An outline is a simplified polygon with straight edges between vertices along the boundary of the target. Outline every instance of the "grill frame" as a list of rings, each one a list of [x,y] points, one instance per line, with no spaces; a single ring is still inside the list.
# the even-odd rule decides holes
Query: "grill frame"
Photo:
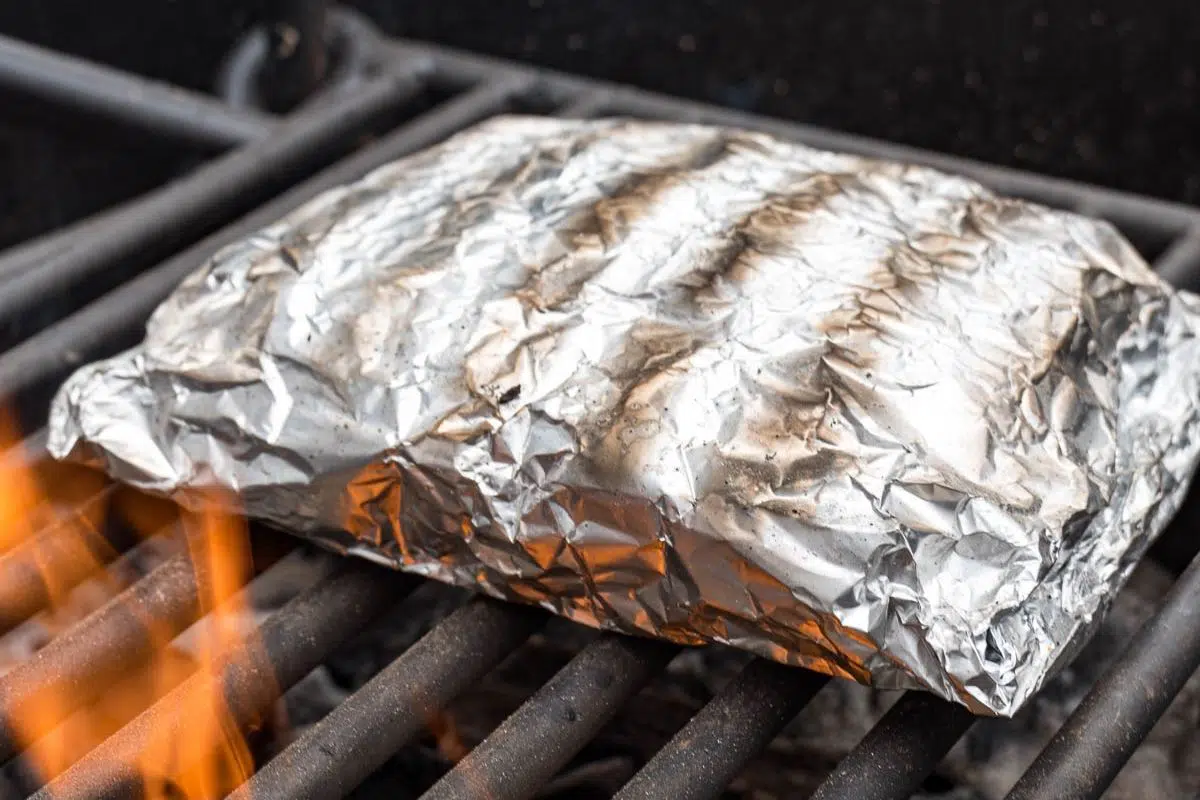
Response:
[[[216,100],[0,38],[0,85],[66,109],[102,117],[220,155],[174,184],[0,254],[0,327],[11,325],[50,291],[66,293],[125,259],[153,256],[164,259],[29,332],[17,330],[15,345],[0,355],[0,396],[13,397],[35,422],[54,386],[76,365],[130,345],[147,316],[184,276],[212,254],[324,191],[428,146],[495,113],[530,110],[570,117],[612,115],[738,126],[827,149],[927,165],[972,177],[999,192],[1108,219],[1153,256],[1159,274],[1184,289],[1200,286],[1200,209],[699,103],[420,43],[371,36],[375,77],[357,85],[326,92],[284,117],[225,106]],[[258,773],[268,797],[335,797],[353,787],[417,732],[419,720],[353,713],[422,697],[447,702],[465,687],[462,660],[437,656],[451,642],[465,654],[473,674],[483,674],[533,630],[530,610],[477,600],[446,620]],[[1197,556],[1176,583],[1160,609],[1081,704],[1009,795],[1010,800],[1099,797],[1200,663],[1200,561]],[[593,736],[603,719],[666,663],[670,648],[641,640],[606,637],[579,655],[428,794],[437,798],[484,797],[480,771],[509,797],[529,797]],[[713,797],[816,692],[822,680],[788,668],[756,661],[676,735],[625,788],[622,797]],[[927,695],[909,692],[839,765],[814,795],[819,798],[907,798],[972,724],[965,710]],[[353,565],[313,590],[335,609],[371,602],[371,615],[404,593],[399,585],[383,592],[376,584],[406,580],[377,566]],[[362,725],[395,726],[384,745],[352,752],[353,770],[332,757],[273,785],[271,771],[363,736]],[[296,669],[297,616],[283,609],[267,625],[274,671]],[[253,676],[239,674],[224,682],[248,722],[263,711]],[[94,766],[103,753],[95,751],[55,785],[98,797]],[[541,721],[538,733],[551,749],[536,769],[524,769],[538,736],[520,740],[510,734],[525,721]],[[303,663],[319,663],[341,640],[324,628],[316,641],[305,640]],[[395,122],[421,93],[449,96],[426,110]],[[125,649],[75,643],[107,660],[131,657]],[[370,30],[349,12],[334,10],[346,29]],[[723,736],[735,736],[747,746],[717,747]],[[383,130],[373,143],[354,149],[364,134]],[[40,690],[25,671],[20,692]],[[71,631],[54,652],[72,653]],[[16,683],[0,676],[0,698]],[[27,448],[38,457],[41,439],[35,434]],[[613,669],[629,673],[612,684]]]

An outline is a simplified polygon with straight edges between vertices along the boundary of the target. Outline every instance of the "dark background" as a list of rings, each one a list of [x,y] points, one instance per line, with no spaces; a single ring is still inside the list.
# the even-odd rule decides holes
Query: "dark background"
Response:
[[[769,114],[1182,201],[1200,203],[1200,3],[1133,0],[1034,2],[1023,0],[680,0],[656,2],[649,0],[352,0],[390,34],[424,39]],[[229,0],[40,0],[0,3],[0,31],[199,89],[210,90],[216,65],[240,32],[259,18],[264,0],[233,2]],[[36,137],[0,135],[0,193],[0,218],[39,205],[39,228],[60,224],[92,205],[89,187],[140,180],[148,185],[164,179],[178,159],[147,142],[137,147],[135,175],[129,177],[129,142],[107,143],[82,126],[67,131],[45,129]],[[36,203],[30,195],[46,183],[47,159],[71,174],[65,188]],[[98,155],[76,154],[84,140]]]

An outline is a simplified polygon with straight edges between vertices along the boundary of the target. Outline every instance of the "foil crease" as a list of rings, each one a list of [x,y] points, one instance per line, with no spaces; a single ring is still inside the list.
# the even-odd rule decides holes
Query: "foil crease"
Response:
[[[236,489],[248,514],[341,551],[549,610],[590,625],[693,643],[715,641],[884,688],[924,688],[983,714],[1012,715],[1084,642],[1137,561],[1180,504],[1198,455],[1198,299],[1167,287],[1109,224],[996,196],[972,181],[927,169],[814,150],[752,132],[675,124],[499,117],[327,194],[211,258],[159,307],[139,347],[76,372],[52,405],[50,451],[100,465],[120,480],[188,502],[188,489],[214,484]]]

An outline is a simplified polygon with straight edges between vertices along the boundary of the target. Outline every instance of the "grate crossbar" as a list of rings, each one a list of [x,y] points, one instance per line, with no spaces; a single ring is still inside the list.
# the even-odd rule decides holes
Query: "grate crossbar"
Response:
[[[357,152],[255,209],[240,219],[34,335],[0,355],[0,396],[12,397],[59,378],[85,360],[113,353],[113,342],[125,342],[138,331],[153,310],[185,276],[227,244],[234,243],[327,190],[354,180],[375,168],[430,145],[472,123],[503,110],[524,85],[520,80],[484,84],[402,125],[372,145]],[[361,120],[343,114],[322,114],[319,124],[309,128],[309,136],[320,141],[342,138],[362,130]]]
[[[1066,797],[1099,798],[1200,665],[1200,556],[1196,557],[1174,585],[1158,614],[1148,621],[1109,670],[1101,678],[1008,795],[1008,800],[1049,800]]]
[[[257,635],[251,635],[231,654],[221,677],[221,690],[233,719],[246,730],[261,727],[276,697],[318,666],[335,648],[414,588],[415,580],[393,575],[390,580],[379,580],[378,568],[367,564],[347,563],[287,604],[266,621]],[[208,675],[193,675],[34,795],[39,800],[122,800],[139,779],[127,767],[137,762],[133,755],[142,751],[157,737],[187,737],[189,721],[184,710],[202,706],[203,699],[212,695]]]
[[[656,640],[604,634],[582,651],[423,796],[421,800],[515,800],[531,797],[589,743],[609,720],[678,653],[678,647]]]
[[[920,692],[909,692],[900,699],[817,789],[811,800],[906,800],[916,791],[949,750],[968,729],[975,719],[965,708]]]
[[[756,658],[719,694],[702,709],[617,795],[617,800],[709,800],[717,797],[747,763],[766,748],[774,738],[804,707],[829,679],[825,675],[803,671]]]
[[[0,35],[0,88],[32,96],[68,110],[90,114],[205,149],[223,149],[265,139],[273,132],[276,119],[252,109],[236,109],[215,99],[68,56]]]
[[[345,796],[423,729],[431,717],[517,648],[540,624],[543,616],[529,608],[514,608],[485,600],[476,600],[457,610],[270,762],[228,799],[233,800],[309,800]]]
[[[360,130],[418,92],[419,83],[403,75],[382,77],[361,92],[298,115],[279,126],[270,138],[232,151],[206,167],[150,193],[132,203],[98,235],[76,239],[57,254],[47,257],[36,269],[5,275],[0,263],[0,278],[6,278],[5,290],[0,296],[0,321],[11,321],[46,297],[62,291],[151,247],[176,244],[198,228],[201,232],[269,198],[272,189],[280,187],[322,153],[345,142],[348,133]]]

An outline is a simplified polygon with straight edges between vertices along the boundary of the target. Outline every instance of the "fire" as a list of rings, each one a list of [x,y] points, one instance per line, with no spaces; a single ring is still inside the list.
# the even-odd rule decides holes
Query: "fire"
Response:
[[[254,768],[250,749],[231,713],[222,686],[222,675],[239,659],[262,658],[253,634],[247,632],[250,611],[242,591],[252,574],[248,532],[228,496],[199,496],[189,506],[199,510],[177,515],[174,536],[162,534],[161,523],[170,517],[151,500],[127,493],[114,503],[101,502],[93,513],[56,520],[49,494],[21,452],[15,426],[7,416],[0,417],[0,582],[14,569],[36,570],[35,586],[43,609],[34,620],[55,635],[73,625],[88,626],[86,615],[102,606],[125,603],[145,632],[153,654],[133,674],[111,686],[82,688],[60,684],[0,709],[23,752],[22,763],[43,784],[51,781],[145,709],[186,681],[188,691],[176,691],[167,702],[179,704],[171,713],[183,726],[166,726],[138,739],[139,747],[112,766],[118,774],[141,784],[141,795],[149,800],[222,797],[249,777]],[[120,578],[121,571],[105,567],[119,555],[97,545],[105,516],[117,516],[139,533],[138,549],[185,554],[192,566],[201,620],[185,636],[119,595],[129,582]],[[0,600],[25,608],[32,601],[20,595],[9,601],[0,588]],[[0,618],[14,616],[0,606]],[[167,718],[150,714],[145,719]]]
[[[208,692],[184,692],[185,707],[180,710],[182,718],[188,721],[188,737],[173,736],[171,731],[153,731],[145,748],[137,754],[137,773],[145,777],[145,796],[148,800],[221,797],[250,777],[253,771],[253,761],[246,742],[228,708],[219,679],[244,640],[243,620],[250,614],[240,590],[249,580],[251,563],[247,532],[239,516],[213,510],[223,505],[218,498],[211,498],[200,506],[209,510],[194,517],[185,517],[186,541],[196,576],[201,608],[207,615],[200,633],[197,660],[202,679],[194,684],[210,688]],[[171,688],[171,675],[165,677],[164,693]]]
[[[452,716],[448,711],[440,710],[431,713],[426,722],[426,727],[433,736],[438,750],[442,757],[451,762],[456,764],[464,758],[469,753],[470,749],[464,741]]]
[[[24,462],[23,454],[19,449],[19,440],[13,420],[6,414],[0,414],[0,449],[6,455],[0,463],[0,552],[7,552],[30,537],[29,527],[36,522],[42,505],[38,488],[29,468]]]

